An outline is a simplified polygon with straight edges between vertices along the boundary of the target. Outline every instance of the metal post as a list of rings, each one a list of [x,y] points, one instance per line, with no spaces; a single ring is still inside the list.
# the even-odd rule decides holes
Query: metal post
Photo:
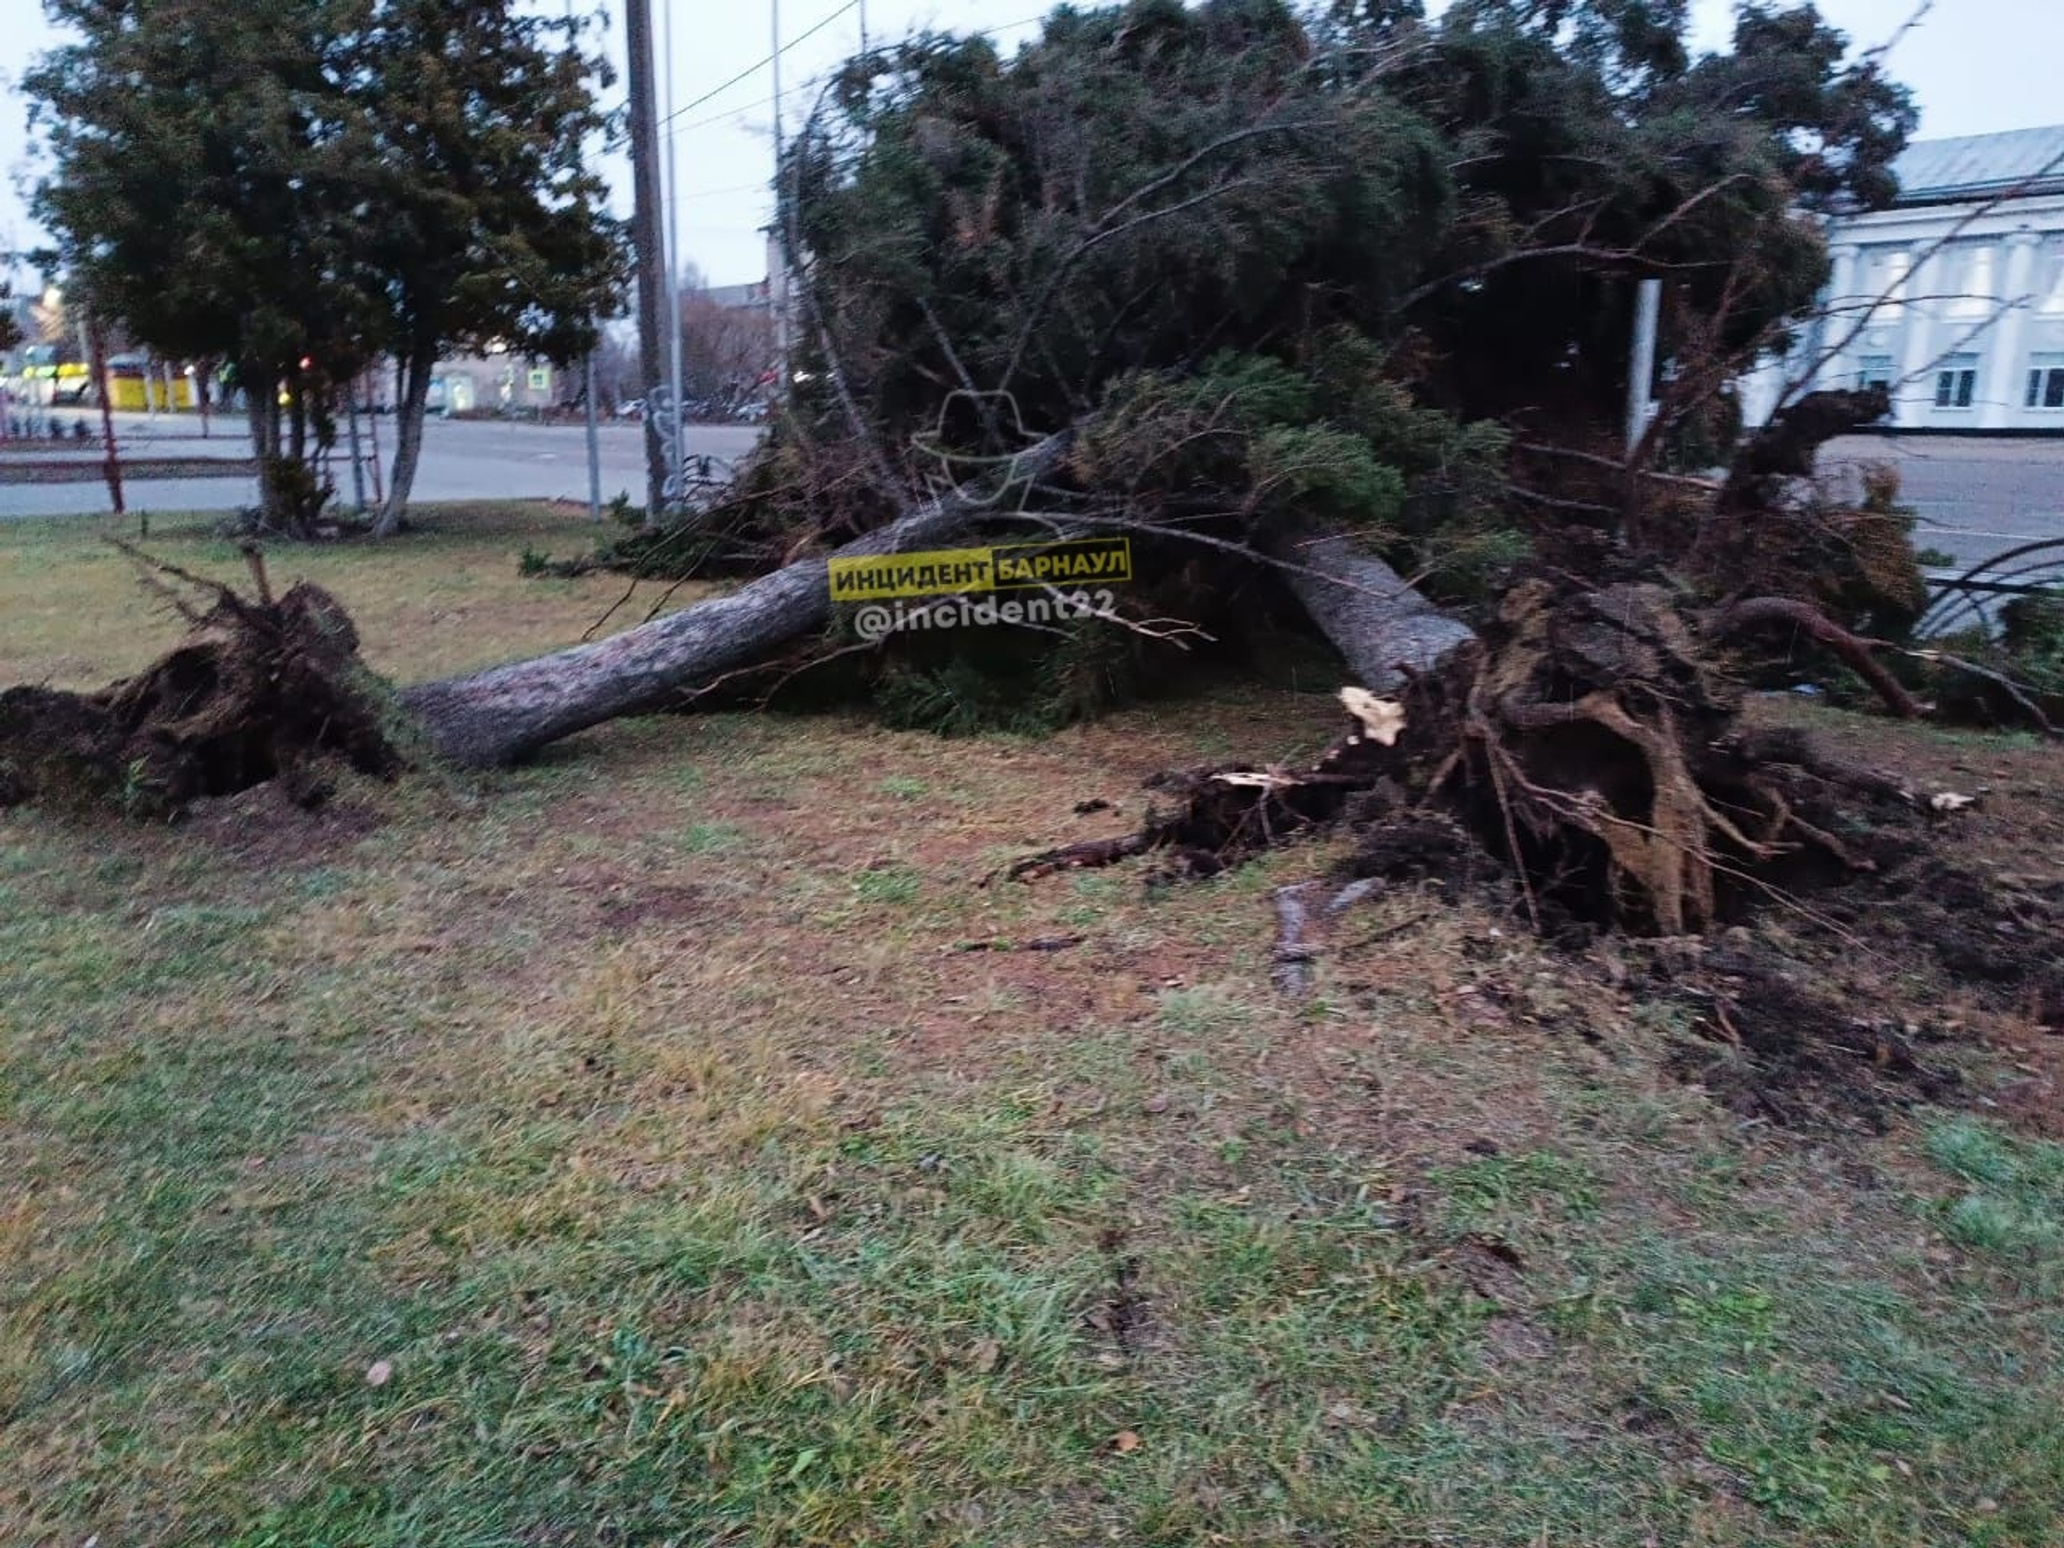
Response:
[[[626,0],[626,35],[631,153],[634,195],[632,227],[636,258],[640,380],[648,404],[644,424],[648,483],[646,510],[647,523],[655,522],[664,502],[667,471],[653,400],[663,390],[662,324],[665,256],[660,245],[660,176],[650,0]]]
[[[371,465],[374,504],[384,507],[385,503],[381,462],[381,451],[378,432],[378,413],[374,412],[368,416],[368,426],[370,441]]]
[[[598,523],[602,520],[601,489],[601,474],[597,388],[594,352],[590,350],[586,359],[585,368],[586,428],[589,480],[589,501],[591,521]]]
[[[1627,393],[1626,422],[1626,449],[1631,456],[1646,431],[1655,367],[1661,291],[1660,279],[1643,279],[1638,284]]]
[[[782,101],[780,0],[770,0],[772,59],[775,222],[774,273],[769,276],[769,299],[774,321],[778,377],[777,390],[780,402],[786,402],[791,392],[792,380],[789,298],[788,218],[781,186],[784,146]]]
[[[361,450],[357,402],[358,392],[358,380],[347,383],[347,421],[354,493],[357,511],[362,514],[366,509],[366,491]]]
[[[679,131],[669,129],[666,142],[667,212],[664,246],[667,254],[669,378],[671,389],[669,431],[671,488],[677,501],[685,494],[685,407],[684,403],[681,280],[676,147]],[[673,0],[664,0],[665,104],[667,122],[671,123],[675,111]]]

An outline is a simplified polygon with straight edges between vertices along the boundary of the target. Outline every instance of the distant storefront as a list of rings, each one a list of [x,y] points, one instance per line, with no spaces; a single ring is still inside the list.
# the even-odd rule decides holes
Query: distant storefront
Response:
[[[480,412],[537,412],[556,405],[561,385],[558,373],[546,364],[514,356],[492,356],[460,358],[440,362],[431,380],[427,402],[429,412],[452,415]]]

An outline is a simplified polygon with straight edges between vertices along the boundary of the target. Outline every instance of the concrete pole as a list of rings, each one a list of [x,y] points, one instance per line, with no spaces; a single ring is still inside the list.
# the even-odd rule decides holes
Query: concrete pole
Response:
[[[665,255],[660,243],[661,194],[651,10],[651,0],[625,0],[630,132],[634,198],[632,225],[637,274],[640,382],[649,410],[644,416],[647,475],[646,523],[656,522],[665,498],[667,468],[656,415],[650,411],[654,394],[662,389]]]
[[[1631,455],[1646,431],[1655,369],[1661,293],[1661,280],[1645,278],[1638,283],[1626,404],[1626,450]]]

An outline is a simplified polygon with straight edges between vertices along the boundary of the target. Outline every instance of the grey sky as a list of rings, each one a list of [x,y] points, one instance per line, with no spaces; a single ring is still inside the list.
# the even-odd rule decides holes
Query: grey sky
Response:
[[[2064,0],[1940,0],[1891,57],[1891,70],[1914,89],[1922,110],[1922,136],[1941,137],[2030,127],[2064,118],[2054,83],[2064,51]],[[771,71],[761,68],[679,116],[674,142],[678,168],[681,251],[718,283],[758,279],[766,272],[763,239],[772,148]],[[672,12],[675,103],[681,108],[765,60],[773,47],[768,0],[713,4],[694,0],[653,0],[662,33]],[[35,239],[17,186],[32,175],[23,100],[10,89],[26,63],[58,36],[43,19],[40,0],[0,0],[0,73],[9,89],[0,99],[0,252]],[[846,0],[781,0],[782,36],[794,43],[782,60],[785,106],[791,123],[808,100],[808,83],[858,46],[859,7]],[[865,0],[867,27],[877,38],[924,26],[992,30],[1006,44],[1033,31],[1045,0]],[[1860,47],[1883,42],[1911,14],[1916,0],[1820,0],[1822,12]],[[1693,0],[1700,45],[1724,43],[1732,0]],[[621,59],[621,23],[612,26],[610,47]],[[565,0],[536,0],[542,8],[558,11]],[[830,17],[829,23],[801,42],[792,41]]]

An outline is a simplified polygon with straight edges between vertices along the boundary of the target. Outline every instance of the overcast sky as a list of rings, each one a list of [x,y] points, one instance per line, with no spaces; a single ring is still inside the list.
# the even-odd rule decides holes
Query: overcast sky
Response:
[[[652,0],[663,36],[671,14],[680,251],[718,284],[758,279],[766,272],[762,227],[771,208],[766,189],[772,158],[772,17],[766,0]],[[2055,82],[2064,52],[2064,0],[1937,0],[1932,13],[1892,53],[1891,68],[1917,92],[1925,138],[2028,128],[2064,118]],[[23,189],[34,176],[24,101],[12,89],[23,67],[58,35],[42,18],[40,0],[0,0],[0,252],[33,244],[38,235],[27,217]],[[807,101],[809,82],[858,46],[861,8],[857,0],[781,0],[783,93],[790,123]],[[876,38],[923,26],[989,30],[1006,44],[1032,32],[1045,0],[864,0],[867,27]],[[1916,0],[1821,0],[1821,11],[1860,47],[1881,43],[1911,14]],[[1693,0],[1700,46],[1724,43],[1732,0]],[[621,20],[612,24],[609,47],[621,60]],[[565,0],[534,0],[555,13]],[[620,19],[622,0],[608,0],[608,10]],[[619,187],[618,206],[627,209],[628,187]]]

